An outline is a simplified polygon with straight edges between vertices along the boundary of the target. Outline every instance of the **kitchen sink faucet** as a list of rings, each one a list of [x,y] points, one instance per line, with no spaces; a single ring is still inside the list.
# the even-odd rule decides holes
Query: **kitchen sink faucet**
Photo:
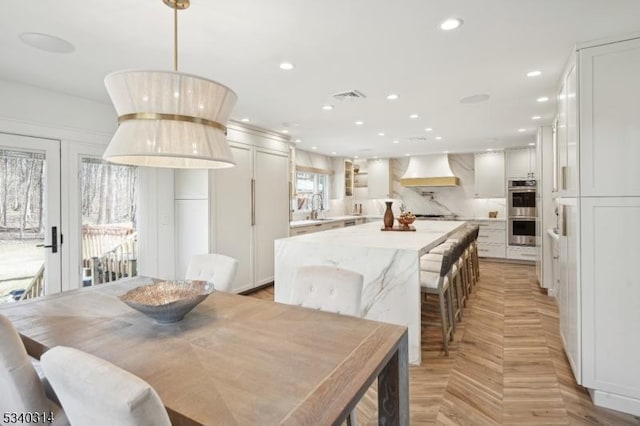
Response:
[[[318,210],[323,211],[324,211],[323,202],[323,197],[321,193],[316,193],[312,195],[311,200],[311,214],[310,218],[314,220],[319,218],[318,217]],[[320,202],[319,207],[319,209],[315,208],[314,204],[316,197],[318,197]]]

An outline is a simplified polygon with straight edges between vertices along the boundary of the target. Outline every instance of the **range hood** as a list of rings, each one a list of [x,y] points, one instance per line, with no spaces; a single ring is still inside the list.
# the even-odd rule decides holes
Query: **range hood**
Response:
[[[401,184],[406,187],[447,187],[460,185],[460,180],[453,173],[450,167],[448,156],[447,154],[435,154],[433,155],[420,155],[410,157],[409,165],[405,173],[401,179]]]

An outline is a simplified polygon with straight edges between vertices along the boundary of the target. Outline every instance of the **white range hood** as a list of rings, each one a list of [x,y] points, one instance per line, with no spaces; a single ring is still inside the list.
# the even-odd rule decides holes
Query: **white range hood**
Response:
[[[448,156],[447,154],[435,154],[431,155],[420,155],[410,157],[409,165],[405,173],[401,179],[401,184],[406,187],[443,187],[456,186],[460,185],[460,180],[453,173],[450,167]]]

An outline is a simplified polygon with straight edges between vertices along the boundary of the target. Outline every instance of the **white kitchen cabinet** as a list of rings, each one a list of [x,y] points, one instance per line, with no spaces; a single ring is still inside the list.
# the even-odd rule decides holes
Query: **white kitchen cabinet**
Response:
[[[557,143],[558,179],[559,186],[556,198],[559,207],[560,229],[558,257],[559,277],[558,298],[561,334],[565,351],[578,383],[589,389],[595,405],[640,415],[640,370],[637,366],[640,350],[636,324],[640,321],[640,279],[634,267],[640,255],[637,242],[640,238],[640,174],[637,165],[640,155],[638,140],[640,121],[637,109],[640,92],[640,37],[589,43],[578,46],[564,74],[559,99]]]
[[[505,197],[505,163],[504,152],[488,152],[484,153],[475,153],[475,196],[478,198],[501,198]]]
[[[239,265],[236,278],[232,285],[232,292],[242,292],[272,281],[274,274],[274,239],[288,237],[289,227],[289,184],[288,151],[278,150],[231,142],[231,147],[236,166],[231,168],[212,171],[210,175],[212,189],[211,204],[213,227],[214,252],[231,256],[239,260]]]
[[[537,251],[535,246],[520,246],[508,245],[507,248],[506,255],[507,259],[534,262],[537,260]]]
[[[477,224],[479,227],[478,241],[477,239],[479,257],[500,258],[506,258],[506,221],[475,221],[471,224]]]
[[[511,149],[506,151],[506,175],[507,179],[536,179],[536,152],[534,147],[526,148]]]
[[[594,398],[610,399],[611,394],[626,396],[628,404],[633,404],[628,398],[635,398],[635,415],[640,414],[640,369],[637,364],[640,357],[640,343],[638,328],[640,321],[640,276],[637,271],[637,264],[640,253],[638,246],[640,239],[640,197],[582,197],[581,202],[581,238],[588,244],[583,244],[581,253],[582,309],[582,342],[584,349],[582,362],[583,386],[595,389],[598,394]]]
[[[580,164],[581,170],[589,169],[590,173],[580,174],[581,196],[640,196],[640,124],[639,113],[640,85],[638,81],[640,74],[640,38],[586,49],[580,51]]]
[[[369,160],[367,165],[368,181],[368,198],[373,199],[390,198],[391,194],[391,179],[389,163],[389,159],[376,159],[374,160]]]
[[[582,376],[581,361],[582,357],[581,338],[581,328],[582,314],[580,310],[581,284],[578,278],[578,246],[579,242],[578,213],[577,198],[562,198],[559,202],[560,221],[559,254],[558,262],[560,273],[559,298],[560,322],[560,332],[565,348],[566,354],[573,371],[577,383],[582,384]]]
[[[577,195],[578,191],[578,171],[577,167],[578,143],[578,130],[577,89],[576,68],[573,62],[575,59],[573,57],[562,79],[561,88],[558,98],[557,150],[556,156],[558,187],[557,196],[572,197]]]
[[[559,238],[556,238],[545,233],[550,242],[551,254],[550,252],[551,265],[550,263],[551,275],[551,283],[548,287],[548,294],[558,300],[558,289],[560,285],[560,277],[559,254]]]

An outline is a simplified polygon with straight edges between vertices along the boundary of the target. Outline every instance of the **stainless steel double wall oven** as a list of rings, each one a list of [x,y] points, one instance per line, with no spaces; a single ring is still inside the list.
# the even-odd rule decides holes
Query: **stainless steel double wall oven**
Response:
[[[535,246],[536,234],[536,192],[537,184],[536,180],[510,180],[508,183],[508,210],[509,218],[508,222],[509,230],[509,245],[531,246]]]

